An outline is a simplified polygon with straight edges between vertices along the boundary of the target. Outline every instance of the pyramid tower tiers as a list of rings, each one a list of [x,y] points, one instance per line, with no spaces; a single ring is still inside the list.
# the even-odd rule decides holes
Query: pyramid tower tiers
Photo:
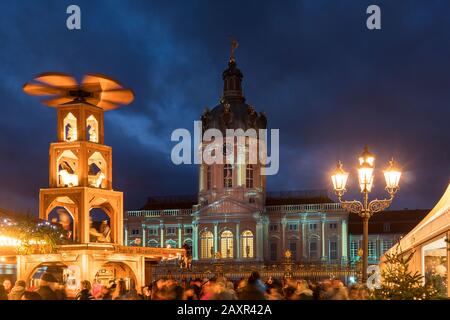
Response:
[[[36,77],[34,81],[25,85],[24,90],[27,94],[42,96],[54,96],[49,100],[42,101],[45,105],[57,108],[57,141],[50,144],[49,157],[49,188],[40,189],[40,218],[48,220],[52,210],[63,207],[73,219],[72,240],[82,243],[99,242],[122,244],[123,240],[123,193],[112,189],[112,148],[104,144],[104,112],[116,108],[120,105],[131,103],[134,97],[133,92],[129,89],[124,89],[114,80],[105,76],[97,75],[86,75],[79,86],[73,77],[59,73],[45,73]],[[102,209],[110,221],[103,221],[101,230],[97,230],[92,223],[91,209]]]
[[[91,142],[103,144],[104,142],[104,109],[82,101],[73,101],[57,107],[57,137],[59,142],[89,141]]]

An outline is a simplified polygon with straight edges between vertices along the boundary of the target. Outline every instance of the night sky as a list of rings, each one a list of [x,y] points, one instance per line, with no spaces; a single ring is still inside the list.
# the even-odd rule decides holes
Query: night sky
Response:
[[[332,195],[329,174],[340,158],[350,173],[349,189],[356,190],[356,158],[366,143],[377,156],[376,195],[383,196],[384,182],[380,172],[392,155],[403,167],[404,173],[395,208],[432,208],[444,191],[449,181],[450,139],[449,129],[450,109],[450,2],[446,1],[205,1],[24,1],[0,2],[0,208],[37,213],[39,188],[48,186],[48,143],[56,141],[56,110],[40,105],[39,98],[27,96],[22,91],[22,85],[40,73],[48,71],[66,72],[78,78],[89,72],[109,75],[135,91],[136,99],[131,105],[106,113],[105,143],[113,147],[113,189],[125,191],[125,209],[139,209],[150,195],[193,194],[197,192],[197,167],[193,165],[174,166],[170,160],[170,133],[177,128],[193,129],[193,121],[199,119],[204,108],[217,106],[222,90],[221,72],[226,68],[232,36],[240,42],[236,54],[237,62],[244,75],[243,87],[247,102],[267,115],[269,128],[280,128],[280,172],[268,179],[268,190],[328,189]],[[366,28],[366,7],[378,3],[382,12],[382,30],[371,31]],[[71,31],[66,28],[66,9],[71,3],[81,6],[82,30]],[[358,192],[349,192],[348,197],[358,197]]]

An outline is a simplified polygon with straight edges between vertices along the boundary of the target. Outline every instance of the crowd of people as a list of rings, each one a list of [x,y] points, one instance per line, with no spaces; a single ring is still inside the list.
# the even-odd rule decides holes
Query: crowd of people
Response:
[[[354,284],[347,288],[342,281],[335,279],[329,279],[317,282],[291,279],[277,279],[270,277],[264,280],[260,277],[259,272],[253,271],[249,277],[236,282],[231,281],[223,277],[219,277],[200,279],[200,278],[178,281],[170,277],[159,279],[144,287],[138,292],[134,281],[130,280],[127,284],[122,278],[111,282],[107,285],[101,285],[97,283],[93,285],[87,280],[81,281],[79,290],[73,299],[80,300],[364,300],[368,299],[368,292],[366,288],[358,284]],[[62,300],[69,299],[64,285],[59,284],[55,276],[49,273],[43,273],[37,287],[27,288],[26,283],[19,279],[13,286],[10,280],[5,280],[0,286],[0,300]]]

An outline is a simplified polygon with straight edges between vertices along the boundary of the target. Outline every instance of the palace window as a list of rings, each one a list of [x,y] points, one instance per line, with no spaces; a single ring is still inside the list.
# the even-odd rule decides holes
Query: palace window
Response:
[[[270,260],[272,261],[276,261],[277,259],[277,243],[275,242],[271,242],[270,245]]]
[[[358,252],[359,246],[357,241],[352,241],[350,244],[350,256],[353,260],[354,259],[358,256]]]
[[[233,185],[232,180],[233,182],[233,168],[231,164],[225,164],[223,168],[223,178],[224,188],[231,188]]]
[[[220,237],[221,250],[221,254],[222,258],[233,258],[233,234],[230,230],[226,230],[224,231],[223,231]]]
[[[309,256],[312,260],[313,259],[317,258],[317,242],[315,241],[311,241],[309,244]]]
[[[382,243],[382,252],[383,254],[393,246],[393,244],[392,240],[384,240]]]
[[[139,229],[133,229],[131,233],[133,235],[139,235],[140,231]]]
[[[175,240],[171,239],[170,239],[166,241],[166,245],[167,249],[168,247],[173,248],[177,248],[177,242]]]
[[[254,186],[254,170],[253,165],[249,164],[246,167],[246,187],[249,188],[253,188]]]
[[[187,248],[192,248],[192,241],[191,239],[187,239],[184,241],[184,245],[187,246],[189,247]]]
[[[246,230],[241,234],[242,248],[242,257],[245,258],[253,258],[254,256],[254,241],[253,234],[250,230]]]
[[[210,190],[212,187],[212,173],[211,169],[212,170],[210,165],[208,165],[206,169],[206,186],[207,190]]]
[[[148,235],[151,236],[157,236],[158,234],[158,228],[149,228],[148,231]]]
[[[329,226],[330,229],[337,229],[337,223],[330,223]]]
[[[166,235],[176,235],[176,229],[178,228],[174,227],[167,227],[166,230]]]
[[[316,230],[317,228],[317,224],[315,223],[310,223],[309,226],[309,230]]]
[[[375,252],[375,242],[373,241],[369,241],[368,246],[368,253],[369,257],[374,257],[376,253]]]
[[[289,246],[289,250],[290,250],[292,255],[292,259],[295,260],[297,259],[297,241],[293,240],[294,241],[290,241]]]
[[[153,248],[159,247],[159,245],[158,241],[157,241],[153,239],[152,239],[147,242],[147,243],[149,247],[155,247]]]
[[[209,259],[213,257],[214,252],[214,238],[212,232],[208,231],[206,231],[201,234],[200,241],[200,248],[201,258],[204,259]]]
[[[186,227],[185,230],[185,234],[188,235],[192,234],[192,227]]]
[[[335,240],[331,240],[329,244],[329,259],[332,260],[336,260],[338,257],[338,250],[337,241]]]
[[[290,223],[289,225],[288,223],[288,230],[291,231],[297,231],[298,229],[298,224],[294,223]]]
[[[269,229],[271,232],[275,232],[278,231],[278,224],[271,224],[269,225]]]

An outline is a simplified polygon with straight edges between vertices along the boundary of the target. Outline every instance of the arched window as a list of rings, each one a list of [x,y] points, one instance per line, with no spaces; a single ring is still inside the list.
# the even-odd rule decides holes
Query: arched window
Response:
[[[231,164],[225,164],[223,168],[223,178],[224,188],[230,188],[232,187],[233,173],[233,168]]]
[[[254,186],[254,170],[253,165],[249,164],[246,167],[246,187],[249,188],[253,188]]]
[[[170,245],[170,248],[177,248],[177,242],[175,240],[171,239],[170,239],[166,241],[166,247],[169,247]]]
[[[147,243],[149,247],[153,247],[155,248],[159,247],[159,245],[158,241],[154,240],[155,239],[150,239]]]
[[[212,188],[212,174],[211,167],[209,164],[206,168],[206,189],[209,190]]]
[[[226,230],[222,232],[220,242],[221,240],[221,257],[224,258],[233,258],[233,234],[230,230]]]
[[[208,231],[204,231],[201,235],[200,239],[201,241],[200,245],[201,253],[201,258],[204,259],[209,259],[213,257],[214,245],[214,238],[212,232]]]
[[[249,230],[247,230],[242,233],[241,237],[242,245],[242,254],[243,258],[253,258],[254,256],[254,242],[253,233]]]

